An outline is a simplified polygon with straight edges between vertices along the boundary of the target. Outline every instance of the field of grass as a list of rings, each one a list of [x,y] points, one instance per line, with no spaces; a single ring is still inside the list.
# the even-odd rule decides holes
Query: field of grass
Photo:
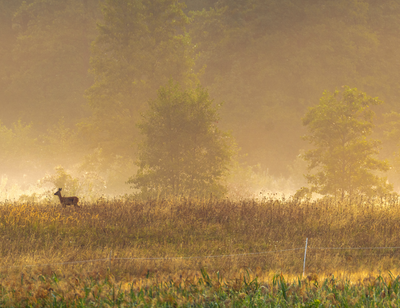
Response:
[[[316,202],[291,200],[238,201],[222,200],[164,200],[147,202],[123,200],[102,201],[92,204],[83,204],[80,209],[65,208],[52,204],[30,204],[8,203],[0,204],[0,263],[1,305],[58,305],[95,306],[101,302],[108,305],[156,305],[174,306],[195,305],[264,306],[277,305],[286,306],[350,305],[372,303],[399,304],[400,284],[397,274],[400,268],[400,249],[393,248],[377,249],[344,249],[375,247],[400,247],[399,231],[400,207],[396,198],[373,200],[359,198],[342,202],[326,200]],[[305,238],[308,242],[306,276],[302,277]],[[69,263],[85,260],[95,260],[91,262]]]

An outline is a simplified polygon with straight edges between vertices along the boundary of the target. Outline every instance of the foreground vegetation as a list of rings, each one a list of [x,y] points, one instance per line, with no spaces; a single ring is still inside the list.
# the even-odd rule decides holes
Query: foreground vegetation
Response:
[[[203,270],[202,277],[196,280],[186,279],[179,279],[162,282],[151,279],[135,279],[128,282],[116,282],[113,276],[108,274],[102,277],[95,277],[85,276],[80,273],[70,273],[66,276],[59,273],[53,273],[46,275],[36,273],[29,277],[21,276],[13,277],[9,283],[2,284],[2,296],[0,300],[1,305],[19,307],[49,306],[54,307],[97,307],[101,306],[134,307],[220,307],[320,307],[339,306],[343,307],[358,306],[398,307],[400,303],[400,286],[399,277],[395,278],[391,275],[385,278],[381,276],[375,277],[367,277],[354,283],[348,280],[338,279],[333,277],[318,280],[318,278],[298,279],[287,283],[283,275],[276,275],[268,282],[259,283],[257,278],[251,280],[249,276],[231,280],[221,280],[218,276],[213,279]]]
[[[109,304],[180,305],[222,303],[242,305],[269,305],[273,303],[283,305],[330,303],[344,305],[397,302],[399,281],[395,277],[400,269],[399,254],[400,241],[398,237],[400,210],[397,197],[379,199],[356,198],[339,203],[333,200],[309,201],[264,199],[260,201],[250,200],[237,201],[223,200],[164,200],[143,202],[134,200],[100,200],[96,203],[82,205],[80,209],[60,207],[51,203],[3,203],[0,207],[0,280],[3,304],[7,305],[16,302],[23,304],[40,302],[57,305],[90,305],[102,301]],[[306,274],[302,279],[305,238],[309,244],[307,253]],[[350,248],[393,247],[381,249],[346,249]]]

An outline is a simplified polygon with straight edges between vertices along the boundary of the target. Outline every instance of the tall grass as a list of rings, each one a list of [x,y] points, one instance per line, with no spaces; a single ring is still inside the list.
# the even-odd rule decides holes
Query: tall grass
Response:
[[[20,271],[22,267],[8,267],[36,264],[46,264],[108,258],[111,254],[111,261],[74,265],[89,268],[111,267],[114,277],[129,274],[136,277],[147,276],[159,277],[172,274],[195,272],[204,267],[211,272],[218,271],[225,277],[244,269],[249,270],[260,278],[278,272],[294,275],[302,274],[303,250],[289,250],[304,247],[305,239],[309,239],[306,273],[367,272],[394,271],[400,268],[399,256],[400,249],[360,250],[324,250],[312,249],[319,247],[400,247],[399,231],[400,211],[397,199],[364,200],[360,198],[344,202],[324,201],[268,200],[257,202],[251,200],[235,201],[225,200],[165,200],[141,202],[137,201],[115,200],[83,205],[82,209],[64,208],[50,204],[29,204],[5,203],[0,206],[0,271]],[[119,260],[123,258],[163,258],[166,260]],[[224,255],[250,254],[245,256],[218,257]],[[213,258],[188,258],[188,257],[216,256]],[[180,259],[168,259],[172,257],[187,257]],[[287,250],[283,252],[272,251]]]

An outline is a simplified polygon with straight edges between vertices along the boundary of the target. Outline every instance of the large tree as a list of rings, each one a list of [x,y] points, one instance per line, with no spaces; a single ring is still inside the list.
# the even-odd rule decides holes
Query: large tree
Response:
[[[185,26],[188,22],[188,17],[182,12],[184,5],[176,0],[106,0],[102,8],[103,20],[98,26],[99,34],[93,44],[91,63],[91,70],[95,78],[95,82],[87,92],[89,104],[94,114],[92,119],[86,125],[88,136],[92,147],[102,148],[105,157],[129,157],[131,147],[139,133],[135,128],[135,123],[148,100],[155,97],[158,88],[172,78],[181,82],[189,79],[190,71],[192,64],[190,37],[186,34]]]
[[[219,118],[218,108],[209,97],[208,92],[199,86],[194,89],[183,90],[177,83],[171,81],[168,85],[159,89],[157,99],[149,102],[149,109],[144,115],[139,127],[145,139],[140,147],[138,163],[139,169],[135,177],[131,178],[128,183],[134,184],[134,188],[140,189],[143,197],[165,197],[170,195],[197,196],[222,196],[225,192],[225,188],[221,181],[226,173],[233,153],[233,143],[228,133],[221,132],[217,126]]]
[[[388,162],[377,159],[379,141],[370,139],[374,126],[373,120],[375,114],[371,107],[382,103],[379,99],[370,97],[355,88],[345,86],[342,92],[336,91],[332,93],[325,91],[317,106],[310,108],[303,119],[303,124],[309,129],[309,134],[303,138],[315,147],[304,154],[305,160],[309,162],[309,170],[314,172],[306,176],[313,192],[343,197],[361,193],[366,195],[383,194],[391,191],[391,185],[387,184],[386,179],[378,176],[375,171],[387,171],[389,167]]]

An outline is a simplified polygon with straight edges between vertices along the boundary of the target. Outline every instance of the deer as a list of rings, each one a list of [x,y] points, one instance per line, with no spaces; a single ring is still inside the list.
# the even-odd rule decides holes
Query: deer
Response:
[[[57,189],[59,190],[53,195],[57,195],[59,197],[61,205],[65,208],[67,204],[68,205],[73,205],[76,207],[81,207],[79,206],[78,206],[79,198],[75,197],[76,196],[70,197],[62,197],[61,192],[62,188]]]

